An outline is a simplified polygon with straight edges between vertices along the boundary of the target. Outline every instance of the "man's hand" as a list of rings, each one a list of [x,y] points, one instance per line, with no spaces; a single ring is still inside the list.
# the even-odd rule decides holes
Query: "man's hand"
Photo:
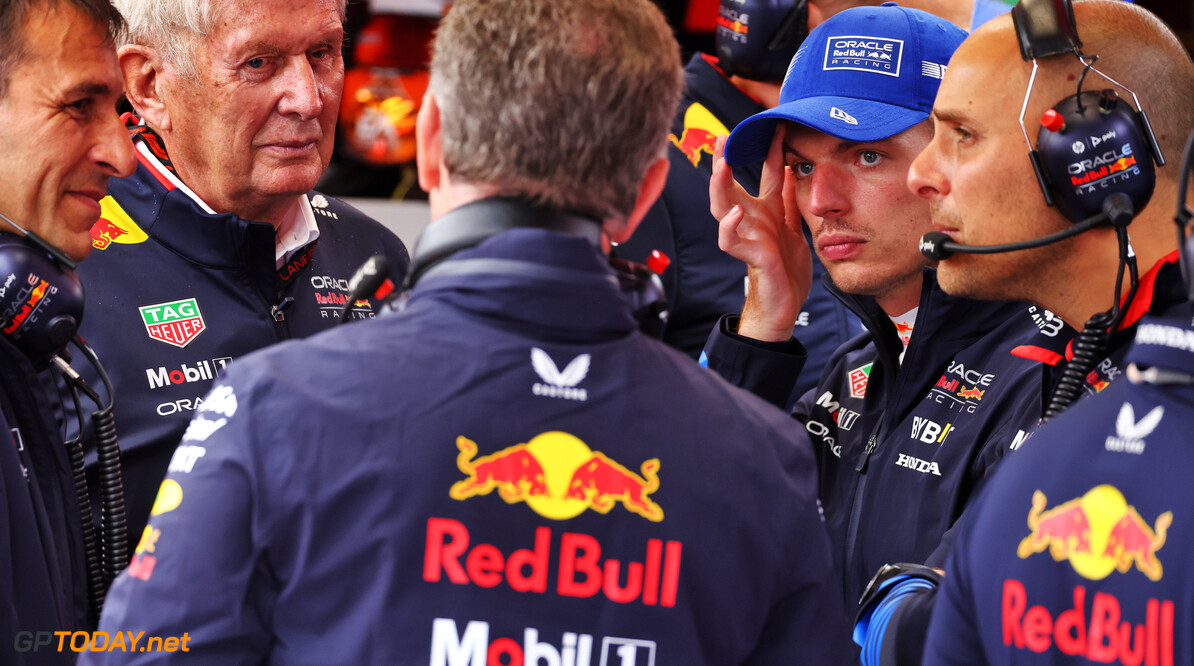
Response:
[[[765,341],[783,341],[789,339],[797,317],[808,295],[812,280],[811,252],[804,236],[796,201],[794,174],[785,166],[782,152],[784,128],[781,123],[777,128],[763,169],[758,197],[752,197],[733,179],[732,171],[724,160],[725,137],[719,137],[715,145],[713,173],[710,182],[710,211],[719,221],[719,248],[744,262],[748,269],[748,290],[738,329],[739,335]]]

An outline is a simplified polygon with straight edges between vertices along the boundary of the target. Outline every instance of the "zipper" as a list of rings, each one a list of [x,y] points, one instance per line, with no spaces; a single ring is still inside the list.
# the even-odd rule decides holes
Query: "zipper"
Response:
[[[855,469],[859,474],[859,480],[855,490],[847,532],[844,573],[848,577],[853,569],[855,550],[867,478],[866,473],[870,457],[877,448],[877,444],[886,410],[884,409],[880,414],[863,450],[863,454]]]

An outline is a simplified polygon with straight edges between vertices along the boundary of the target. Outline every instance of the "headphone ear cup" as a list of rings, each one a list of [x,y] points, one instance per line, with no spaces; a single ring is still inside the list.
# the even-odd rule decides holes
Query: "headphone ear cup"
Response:
[[[82,321],[84,306],[84,290],[75,270],[63,266],[34,245],[17,236],[0,233],[0,332],[27,356],[36,370],[47,368],[51,357],[61,352],[74,335]]]
[[[1104,200],[1113,193],[1121,192],[1130,196],[1135,211],[1141,211],[1150,200],[1157,181],[1151,146],[1141,127],[1137,112],[1110,90],[1100,92],[1088,91],[1064,99],[1053,108],[1056,118],[1049,128],[1043,125],[1038,133],[1036,150],[1042,168],[1049,182],[1049,190],[1059,211],[1073,223],[1101,213]]]

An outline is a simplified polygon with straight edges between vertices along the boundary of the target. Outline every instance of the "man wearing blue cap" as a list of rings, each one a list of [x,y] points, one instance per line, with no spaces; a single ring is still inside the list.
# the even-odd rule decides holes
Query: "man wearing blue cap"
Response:
[[[888,562],[942,562],[942,539],[996,463],[1039,419],[1040,372],[1034,363],[1016,356],[1037,345],[1053,349],[1065,344],[1064,326],[1049,313],[1020,304],[982,302],[946,296],[917,248],[917,239],[932,229],[928,207],[904,186],[910,163],[933,136],[927,118],[950,56],[967,33],[932,15],[888,3],[878,8],[856,8],[840,13],[813,31],[793,60],[781,92],[780,105],[742,122],[718,150],[711,187],[712,212],[721,220],[721,247],[749,265],[749,295],[741,317],[724,317],[708,343],[709,368],[775,402],[786,396],[803,363],[803,347],[789,335],[811,281],[809,250],[798,227],[802,216],[811,230],[814,245],[831,278],[830,290],[861,318],[868,330],[833,353],[818,387],[801,399],[792,414],[819,443],[820,494],[849,605],[856,606],[871,575]],[[752,197],[733,181],[729,166],[754,162],[766,157],[759,198]]]

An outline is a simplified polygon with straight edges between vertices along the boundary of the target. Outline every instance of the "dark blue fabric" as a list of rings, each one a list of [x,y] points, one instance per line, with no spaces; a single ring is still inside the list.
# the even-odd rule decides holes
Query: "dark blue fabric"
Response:
[[[884,563],[927,561],[991,470],[1040,418],[1045,374],[1039,363],[1011,355],[1012,348],[1028,343],[1062,351],[1070,330],[1049,338],[1029,305],[956,299],[940,291],[933,270],[926,268],[914,331],[902,364],[897,361],[903,347],[889,318],[872,299],[834,292],[862,319],[868,331],[835,350],[817,388],[804,396],[792,411],[800,426],[814,437],[819,459],[820,495],[837,561],[844,572],[844,598],[848,608],[855,608],[867,582]],[[718,330],[706,346],[710,368],[737,384],[763,395],[783,395],[792,379],[770,369],[779,354]],[[865,453],[872,438],[873,454]]]
[[[718,248],[718,220],[709,213],[709,182],[712,172],[712,137],[704,146],[694,139],[701,128],[685,126],[685,116],[694,105],[702,106],[728,129],[764,108],[736,87],[701,54],[695,54],[685,69],[686,87],[672,130],[673,143],[667,151],[671,165],[665,189],[629,241],[617,247],[617,256],[642,263],[657,248],[673,261],[662,274],[672,314],[663,341],[696,358],[721,315],[741,312],[745,296],[746,265]],[[821,283],[825,268],[813,253],[814,285],[799,317],[795,334],[807,345],[811,361],[807,373],[797,380],[793,400],[815,385],[825,361],[837,347],[861,330],[858,320],[834,298]],[[735,179],[751,194],[757,194],[762,163],[733,169]]]
[[[1194,578],[1189,564],[1194,557],[1194,528],[1188,508],[1194,504],[1189,478],[1194,461],[1189,428],[1194,415],[1194,388],[1189,384],[1158,385],[1117,380],[1098,395],[1083,400],[1040,428],[993,478],[959,535],[932,615],[925,664],[1109,662],[1113,663],[1194,664]],[[1194,368],[1194,339],[1189,308],[1183,305],[1173,317],[1146,318],[1138,329],[1138,341],[1125,360],[1189,374]]]
[[[81,333],[98,353],[116,388],[115,422],[123,455],[125,492],[133,545],[140,536],[169,459],[193,412],[222,366],[256,349],[287,339],[308,336],[338,323],[349,280],[360,265],[374,253],[387,256],[398,281],[404,276],[410,260],[402,242],[383,226],[338,200],[314,193],[310,195],[321,235],[307,262],[283,279],[276,268],[274,228],[269,224],[244,220],[232,214],[207,214],[180,189],[168,190],[141,164],[132,177],[110,180],[108,193],[147,235],[146,241],[127,245],[118,241],[95,251],[78,268],[88,296]],[[150,337],[138,307],[195,298],[206,328],[182,348]],[[372,317],[381,304],[374,300],[352,311],[354,317]],[[288,297],[293,299],[276,322],[271,308]],[[101,385],[95,373],[87,372],[83,376],[94,386]],[[73,416],[66,417],[68,428],[76,422]],[[89,450],[89,463],[94,463],[94,450]]]
[[[18,633],[89,630],[86,583],[79,512],[65,448],[45,409],[49,402],[29,362],[6,339],[0,339],[0,431],[5,441],[0,444],[0,664],[72,664],[75,656],[68,648],[63,654],[45,644],[30,652],[33,635]]]
[[[169,635],[189,631],[192,653],[215,663],[485,664],[524,655],[527,663],[838,664],[848,640],[843,609],[832,581],[829,545],[815,502],[814,458],[808,441],[782,412],[725,383],[681,354],[638,332],[623,295],[611,279],[572,283],[500,271],[501,261],[489,261],[481,272],[430,274],[415,287],[405,311],[264,350],[231,366],[196,416],[171,468],[182,502],[151,519],[152,550],[143,547],[138,564],[115,582],[101,626]],[[534,262],[541,257],[560,258],[568,270],[598,277],[613,274],[587,241],[542,230],[520,229],[499,234],[439,266],[485,259]],[[610,495],[564,501],[563,492],[588,487],[578,481],[600,453],[605,461]],[[574,573],[565,552],[604,562],[603,573]],[[481,472],[481,458],[501,452],[518,458]],[[502,567],[506,560],[532,562],[516,569]],[[88,655],[84,663],[103,663],[102,655]]]

